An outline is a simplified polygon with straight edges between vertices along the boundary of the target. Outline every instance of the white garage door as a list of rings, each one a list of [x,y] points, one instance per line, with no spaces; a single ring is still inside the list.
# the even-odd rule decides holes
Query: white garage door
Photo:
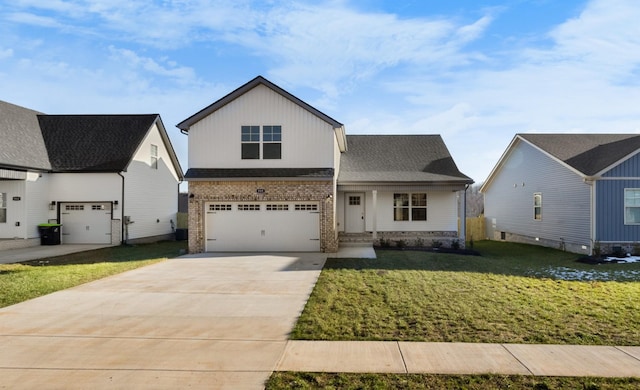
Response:
[[[101,203],[61,203],[61,213],[62,235],[61,239],[63,244],[111,244],[111,203]]]
[[[227,203],[210,203],[205,205],[206,217],[206,251],[320,251],[320,233],[319,204],[315,202],[229,202]]]

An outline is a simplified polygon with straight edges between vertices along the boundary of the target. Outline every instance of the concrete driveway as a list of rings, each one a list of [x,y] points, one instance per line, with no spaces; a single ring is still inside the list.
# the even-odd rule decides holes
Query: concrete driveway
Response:
[[[145,389],[210,388],[219,389],[260,389],[283,355],[288,335],[311,293],[326,258],[323,253],[300,254],[235,255],[190,255],[142,268],[8,307],[0,309],[0,388],[23,389]]]

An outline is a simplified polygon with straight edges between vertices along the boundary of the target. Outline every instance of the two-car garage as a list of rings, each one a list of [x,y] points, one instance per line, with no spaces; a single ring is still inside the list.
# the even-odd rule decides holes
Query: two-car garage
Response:
[[[205,220],[206,242],[205,250],[209,252],[216,251],[246,252],[261,251],[320,251],[320,215],[318,202],[264,202],[247,201],[243,202],[214,202],[205,204]]]

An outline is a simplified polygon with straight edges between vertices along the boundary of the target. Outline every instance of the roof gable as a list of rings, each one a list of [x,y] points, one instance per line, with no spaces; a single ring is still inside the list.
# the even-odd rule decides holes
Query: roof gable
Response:
[[[60,172],[120,172],[125,170],[149,130],[159,117],[156,113],[147,115],[39,115],[38,118],[53,170]]]
[[[2,101],[0,101],[0,132],[3,136],[0,145],[0,167],[5,167],[23,169],[48,170],[52,168],[51,167],[43,138],[39,126],[37,116],[42,113],[33,110]]]
[[[592,176],[597,175],[626,159],[640,150],[640,135],[636,134],[519,134],[518,136],[533,145],[585,176]]]
[[[184,133],[188,132],[191,126],[206,117],[258,86],[263,85],[277,93],[311,113],[322,120],[332,125],[334,129],[343,127],[343,124],[325,114],[298,98],[281,88],[261,76],[257,77],[245,84],[188,118],[176,125]]]
[[[343,183],[354,182],[455,182],[471,184],[473,180],[459,171],[444,142],[439,135],[347,135],[347,142],[349,146],[348,151],[341,155],[340,172],[338,181]]]

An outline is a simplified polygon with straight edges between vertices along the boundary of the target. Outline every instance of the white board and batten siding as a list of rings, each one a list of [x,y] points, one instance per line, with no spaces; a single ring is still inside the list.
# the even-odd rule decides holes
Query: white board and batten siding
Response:
[[[485,190],[485,214],[487,225],[493,227],[496,232],[503,231],[529,237],[566,242],[578,245],[590,245],[591,186],[583,181],[582,177],[525,142],[519,141],[506,158],[504,163],[494,175],[492,181]],[[534,193],[542,193],[542,220],[534,220]]]
[[[205,251],[253,252],[258,251],[280,251],[293,252],[320,251],[320,224],[319,211],[320,205],[316,202],[295,202],[213,202],[205,204],[205,230],[206,242]]]
[[[131,217],[132,224],[128,225],[128,239],[132,239],[165,235],[172,233],[172,220],[175,228],[177,222],[176,218],[178,203],[178,194],[179,176],[171,162],[168,149],[164,143],[156,125],[154,124],[136,152],[124,175],[125,181],[124,215]],[[157,146],[157,168],[152,167],[151,158],[151,145]]]
[[[330,168],[336,165],[335,147],[336,136],[332,126],[303,108],[263,85],[259,85],[195,124],[189,129],[189,166],[200,168],[264,168],[268,161],[268,168]],[[282,158],[275,160],[241,159],[241,129],[242,125],[282,125]]]

